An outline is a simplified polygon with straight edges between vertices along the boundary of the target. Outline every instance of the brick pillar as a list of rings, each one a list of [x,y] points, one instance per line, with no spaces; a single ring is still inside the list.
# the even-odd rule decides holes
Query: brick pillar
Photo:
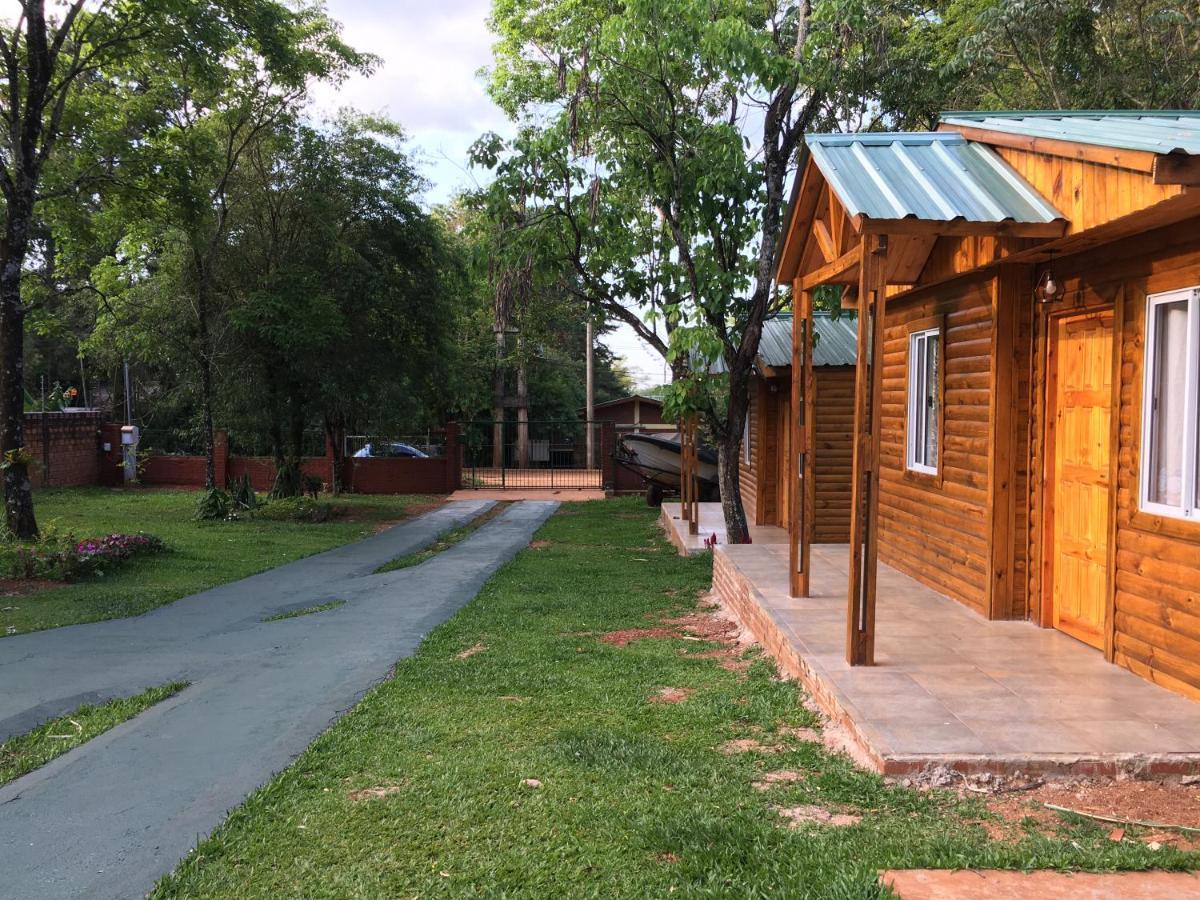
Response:
[[[445,425],[445,456],[446,490],[448,494],[462,488],[462,459],[459,441],[459,426],[457,422],[450,422]]]
[[[335,453],[336,449],[333,441],[327,431],[325,437],[325,445],[324,466],[325,476],[324,480],[332,491],[334,481],[336,458]],[[342,485],[343,490],[346,485]]]
[[[615,422],[606,419],[602,424],[601,454],[602,482],[605,492],[610,495],[614,492],[615,484],[615,459],[616,445]]]
[[[228,486],[229,440],[227,430],[216,430],[214,434],[214,471],[215,487],[223,489]]]
[[[115,486],[122,481],[121,424],[117,423],[105,423],[100,426],[97,451],[100,458],[100,484],[107,486]]]

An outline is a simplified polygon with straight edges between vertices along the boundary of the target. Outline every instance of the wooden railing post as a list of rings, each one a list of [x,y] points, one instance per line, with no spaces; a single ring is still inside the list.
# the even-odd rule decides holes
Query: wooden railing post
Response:
[[[851,521],[850,526],[848,608],[846,656],[850,665],[874,665],[876,595],[878,495],[879,488],[880,406],[886,315],[886,269],[888,240],[886,235],[864,234],[861,246],[859,298],[859,322],[856,367]]]
[[[811,290],[802,290],[798,282],[794,285],[796,301],[794,310],[792,336],[792,368],[790,414],[791,441],[786,444],[792,448],[787,464],[788,483],[786,487],[788,500],[790,559],[790,594],[795,597],[809,597],[811,589],[811,544],[814,524],[815,502],[814,466],[815,462],[815,384],[812,365],[813,298]]]

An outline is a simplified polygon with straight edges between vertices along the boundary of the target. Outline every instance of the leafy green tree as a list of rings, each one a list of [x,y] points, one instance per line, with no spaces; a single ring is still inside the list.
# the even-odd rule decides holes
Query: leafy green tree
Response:
[[[668,407],[699,410],[720,452],[719,477],[727,531],[732,542],[749,539],[736,472],[748,400],[747,386],[765,317],[772,308],[773,255],[782,220],[785,181],[806,130],[832,123],[850,106],[861,110],[859,83],[873,77],[871,42],[846,26],[844,12],[852,7],[873,25],[869,4],[743,0],[551,0],[495,0],[492,23],[498,37],[492,95],[521,125],[517,141],[506,149],[491,141],[481,146],[480,161],[494,163],[521,213],[537,207],[554,243],[578,246],[573,263],[606,312],[620,317],[619,307],[640,308],[666,320],[671,335],[666,351],[678,376]],[[728,375],[710,376],[707,367],[720,356]]]
[[[236,81],[245,69],[229,61],[246,60],[281,84],[300,85],[310,76],[327,74],[330,57],[343,57],[345,49],[321,9],[311,6],[292,7],[276,0],[229,0],[219,3],[190,0],[142,0],[138,2],[69,0],[50,12],[44,0],[19,0],[19,15],[0,26],[0,120],[6,125],[0,137],[0,192],[5,200],[0,246],[0,450],[3,454],[6,521],[11,532],[25,538],[38,533],[23,441],[24,341],[27,307],[22,284],[32,268],[54,268],[53,247],[34,245],[39,231],[39,206],[55,197],[78,197],[87,208],[95,195],[84,188],[107,178],[141,147],[147,134],[133,130],[150,94],[162,95],[145,80],[170,64],[217,78],[221,73]],[[192,99],[184,91],[171,109],[188,110]]]

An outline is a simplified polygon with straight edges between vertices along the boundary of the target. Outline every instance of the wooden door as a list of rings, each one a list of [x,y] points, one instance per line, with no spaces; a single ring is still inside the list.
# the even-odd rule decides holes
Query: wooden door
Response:
[[[1108,312],[1056,319],[1051,322],[1048,375],[1049,471],[1047,498],[1049,549],[1047,559],[1052,626],[1092,646],[1103,648],[1107,610],[1110,485],[1113,349],[1113,315]]]
[[[789,471],[788,462],[790,458],[792,444],[791,435],[791,413],[790,398],[782,391],[777,394],[777,419],[775,425],[775,432],[778,437],[778,452],[776,456],[777,471],[776,475],[778,516],[775,523],[778,527],[787,528],[790,520],[790,504],[798,490],[797,486],[789,483]]]

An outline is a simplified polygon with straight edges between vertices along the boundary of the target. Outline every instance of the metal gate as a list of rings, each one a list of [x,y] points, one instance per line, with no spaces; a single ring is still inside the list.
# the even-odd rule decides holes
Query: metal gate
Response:
[[[466,423],[461,426],[460,443],[462,450],[462,482],[464,488],[488,489],[602,489],[604,485],[604,422],[557,421],[489,421]]]

